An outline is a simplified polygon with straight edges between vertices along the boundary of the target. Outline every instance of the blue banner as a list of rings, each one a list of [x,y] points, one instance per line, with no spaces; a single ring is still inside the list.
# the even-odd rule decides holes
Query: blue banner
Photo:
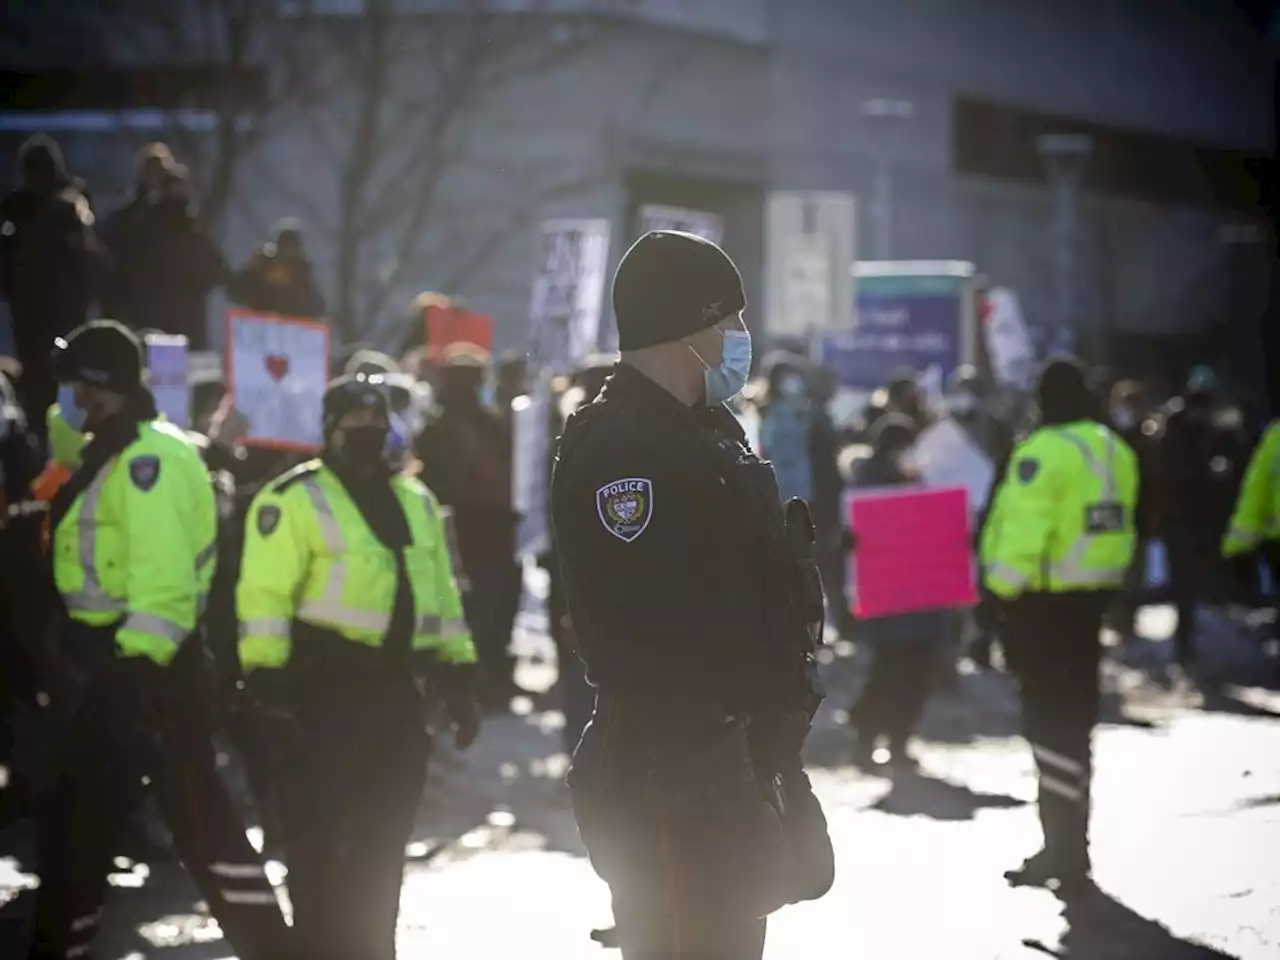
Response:
[[[867,393],[884,385],[898,368],[909,367],[922,376],[936,368],[934,376],[944,380],[962,363],[963,286],[951,278],[927,277],[860,277],[857,293],[858,322],[852,331],[827,335],[823,341],[823,362],[834,371],[842,387]]]

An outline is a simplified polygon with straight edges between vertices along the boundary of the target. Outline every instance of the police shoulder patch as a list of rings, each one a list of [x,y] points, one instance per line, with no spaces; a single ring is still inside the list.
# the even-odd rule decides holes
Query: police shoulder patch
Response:
[[[144,492],[150,491],[156,484],[159,477],[161,466],[159,457],[154,455],[140,455],[132,458],[129,462],[128,467],[130,479],[137,488]]]
[[[259,507],[257,514],[256,524],[259,534],[264,537],[270,536],[277,528],[282,515],[281,507],[271,504],[267,504]]]
[[[633,477],[618,479],[602,486],[596,492],[596,503],[598,515],[606,530],[622,541],[629,543],[637,539],[649,525],[653,512],[653,487],[650,479]]]
[[[1038,473],[1040,465],[1039,461],[1035,458],[1028,457],[1019,460],[1017,468],[1018,477],[1021,483],[1028,484],[1032,482]]]

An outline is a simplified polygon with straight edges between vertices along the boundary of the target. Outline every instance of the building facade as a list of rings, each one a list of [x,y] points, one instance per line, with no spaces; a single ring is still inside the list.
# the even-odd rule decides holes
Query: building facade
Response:
[[[638,233],[641,207],[661,203],[707,211],[722,218],[724,245],[743,267],[752,304],[763,304],[763,203],[770,190],[843,190],[857,195],[859,250],[877,257],[972,260],[989,280],[1018,291],[1031,324],[1046,328],[1058,319],[1065,282],[1078,321],[1117,366],[1139,367],[1155,343],[1193,353],[1213,350],[1248,379],[1247,358],[1225,359],[1266,302],[1273,250],[1263,220],[1258,159],[1272,151],[1274,50],[1231,2],[1150,3],[1122,0],[879,3],[874,0],[556,0],[550,17],[536,0],[506,0],[554,54],[472,105],[449,133],[451,160],[431,170],[433,196],[422,218],[407,216],[422,188],[413,163],[379,155],[389,177],[401,170],[404,202],[362,229],[360,273],[378,295],[353,297],[352,326],[366,339],[387,340],[416,291],[443,287],[496,317],[499,345],[519,349],[527,322],[539,221],[547,217],[606,217],[612,225],[611,265]],[[344,256],[340,215],[352,156],[350,136],[362,117],[361,89],[334,89],[315,120],[315,105],[275,117],[241,164],[220,227],[231,260],[243,260],[276,217],[302,215],[321,276],[333,288]],[[106,162],[110,130],[65,135],[78,173],[103,182],[100,207],[128,173],[128,153]],[[1091,151],[1074,194],[1056,185],[1037,144],[1059,134],[1087,135]],[[296,0],[296,21],[280,18],[275,39],[326,16],[354,41],[365,0]],[[397,33],[430,36],[453,5],[439,0],[401,0]],[[412,106],[416,89],[429,89],[437,54],[427,52],[389,72],[397,101]],[[30,109],[0,114],[9,143],[41,116]],[[390,140],[387,152],[434,149]],[[115,136],[135,143],[150,133],[135,129]],[[278,71],[270,56],[256,66],[270,78]]]

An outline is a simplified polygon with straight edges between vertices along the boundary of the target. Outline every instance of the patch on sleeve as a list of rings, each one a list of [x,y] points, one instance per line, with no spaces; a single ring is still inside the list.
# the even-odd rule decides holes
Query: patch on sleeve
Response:
[[[140,455],[131,459],[128,466],[130,479],[138,489],[144,492],[150,491],[157,483],[160,472],[160,459],[154,455]]]
[[[653,510],[653,489],[651,481],[645,478],[623,478],[600,487],[596,493],[597,511],[602,524],[612,535],[625,542],[630,543],[639,537],[649,524]]]
[[[277,506],[268,504],[260,507],[257,512],[256,526],[259,534],[265,538],[271,535],[277,528],[282,515],[281,509]]]
[[[1019,461],[1017,470],[1018,477],[1021,483],[1028,484],[1032,482],[1039,472],[1040,464],[1038,460],[1034,458],[1026,458]]]

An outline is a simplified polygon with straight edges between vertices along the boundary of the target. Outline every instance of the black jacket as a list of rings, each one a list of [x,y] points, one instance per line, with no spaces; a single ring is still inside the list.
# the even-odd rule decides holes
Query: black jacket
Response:
[[[226,280],[227,267],[215,242],[202,228],[187,201],[170,197],[153,203],[137,197],[107,218],[102,232],[112,258],[112,270],[104,301],[104,312],[137,330],[151,329],[187,336],[191,350],[208,349],[205,303],[208,293]]]
[[[781,622],[772,575],[786,548],[781,506],[770,466],[752,453],[741,428],[727,408],[691,409],[632,367],[618,366],[599,397],[570,416],[559,445],[551,489],[552,524],[569,611],[590,681],[605,695],[661,696],[671,702],[719,702],[728,709],[774,707],[798,694],[795,624]]]

